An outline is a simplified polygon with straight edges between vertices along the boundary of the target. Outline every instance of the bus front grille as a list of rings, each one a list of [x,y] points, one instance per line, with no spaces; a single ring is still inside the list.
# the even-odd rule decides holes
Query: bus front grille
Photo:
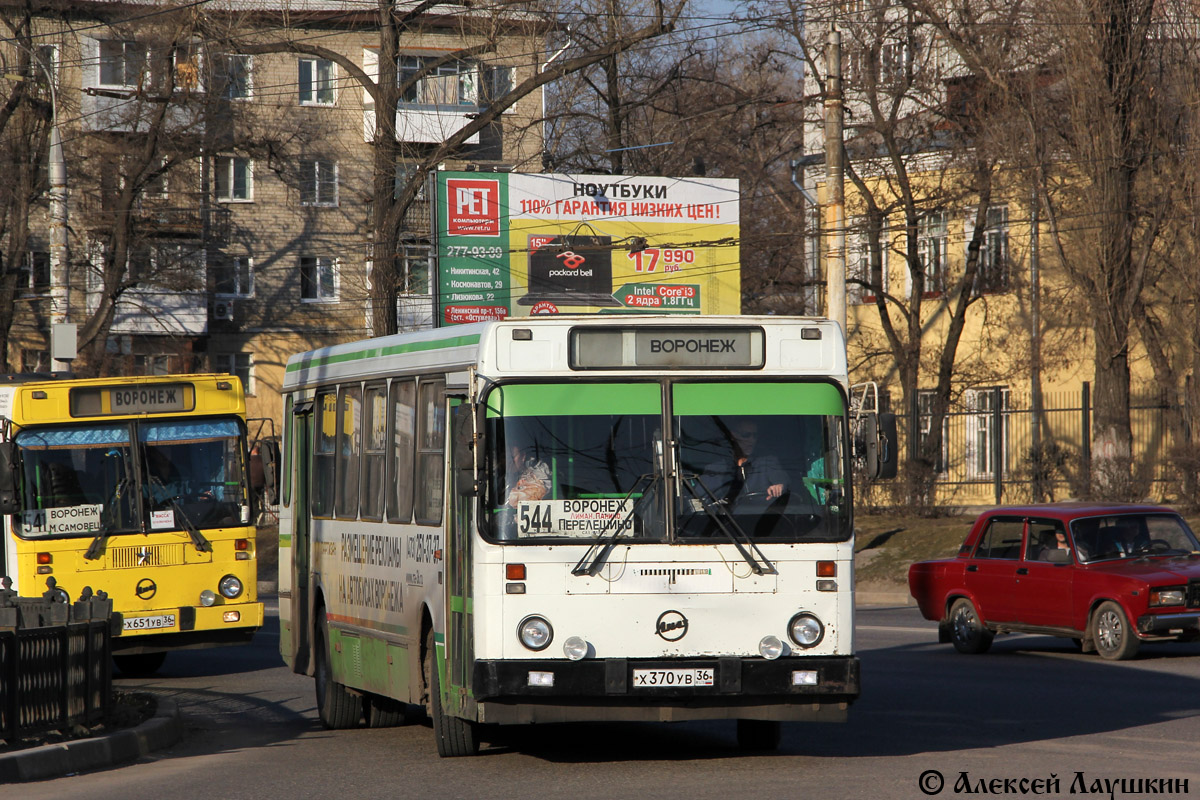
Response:
[[[150,566],[166,566],[183,564],[185,560],[184,555],[185,546],[181,544],[167,544],[163,545],[150,545],[113,548],[110,552],[110,562],[109,567],[116,569]]]

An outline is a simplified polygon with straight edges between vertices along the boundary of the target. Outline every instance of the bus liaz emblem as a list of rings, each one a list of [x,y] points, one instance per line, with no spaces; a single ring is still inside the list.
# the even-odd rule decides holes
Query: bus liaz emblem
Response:
[[[135,592],[138,598],[144,600],[150,600],[156,593],[157,587],[154,581],[148,578],[142,578],[135,587]]]
[[[677,641],[683,638],[688,630],[688,620],[682,613],[674,610],[668,610],[659,615],[656,624],[656,634],[667,641]]]

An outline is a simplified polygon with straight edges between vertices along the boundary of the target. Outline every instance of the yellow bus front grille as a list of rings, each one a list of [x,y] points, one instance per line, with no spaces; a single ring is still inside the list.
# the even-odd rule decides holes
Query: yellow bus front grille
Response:
[[[110,551],[109,568],[117,569],[150,566],[161,566],[180,565],[185,563],[185,544],[163,544],[161,545],[152,545],[121,547],[114,548]]]

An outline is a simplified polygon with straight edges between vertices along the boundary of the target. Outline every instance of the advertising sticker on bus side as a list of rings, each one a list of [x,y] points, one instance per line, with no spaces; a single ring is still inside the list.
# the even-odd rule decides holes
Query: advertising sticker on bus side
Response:
[[[633,502],[622,498],[605,498],[601,499],[555,500],[519,503],[517,507],[517,528],[519,537],[554,536],[594,537],[602,533],[631,532],[634,522],[631,514]]]

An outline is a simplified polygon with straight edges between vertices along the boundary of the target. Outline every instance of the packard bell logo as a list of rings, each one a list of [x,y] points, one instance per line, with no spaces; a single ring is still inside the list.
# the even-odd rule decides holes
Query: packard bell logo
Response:
[[[687,634],[689,624],[687,618],[680,612],[673,610],[666,610],[657,619],[655,633],[666,641],[674,642],[683,638]]]

